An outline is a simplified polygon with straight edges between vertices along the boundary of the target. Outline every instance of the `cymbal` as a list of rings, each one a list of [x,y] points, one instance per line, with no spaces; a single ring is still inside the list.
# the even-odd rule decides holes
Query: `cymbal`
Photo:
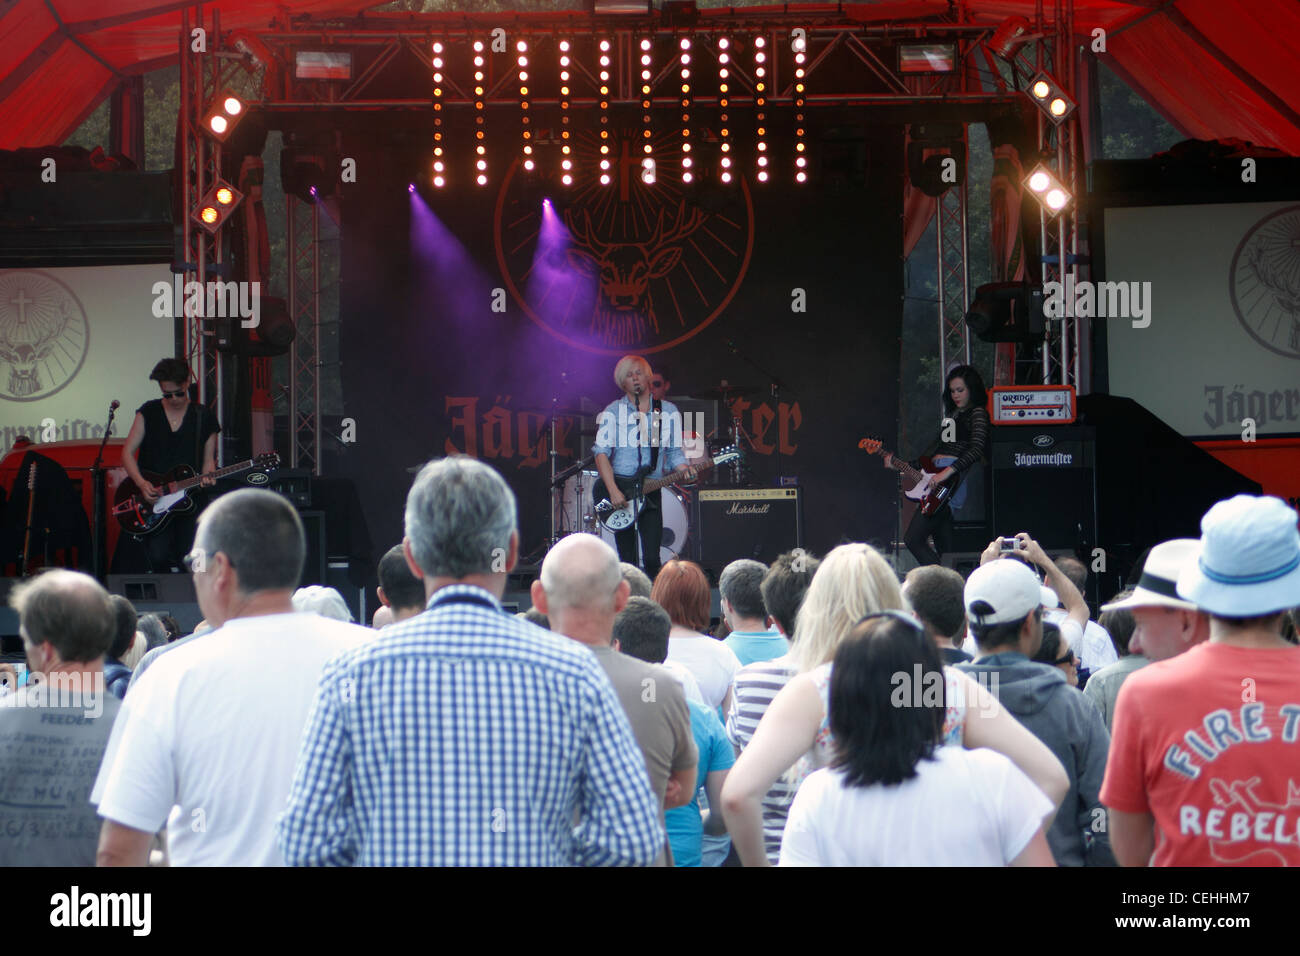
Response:
[[[756,394],[760,391],[759,387],[744,385],[733,385],[724,383],[690,395],[692,398],[704,400],[728,400],[732,398],[747,396]]]

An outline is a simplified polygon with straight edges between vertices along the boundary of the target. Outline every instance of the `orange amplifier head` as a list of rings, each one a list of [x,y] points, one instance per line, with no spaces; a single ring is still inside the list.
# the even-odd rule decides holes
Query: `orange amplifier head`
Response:
[[[1031,385],[1012,387],[995,387],[989,391],[989,412],[992,425],[1022,425],[1063,424],[1075,422],[1077,412],[1075,387],[1066,385]]]

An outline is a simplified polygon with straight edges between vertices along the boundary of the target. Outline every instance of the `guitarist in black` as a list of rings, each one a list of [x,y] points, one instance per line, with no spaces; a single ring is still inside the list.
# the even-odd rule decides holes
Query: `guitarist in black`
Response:
[[[614,378],[624,397],[610,404],[598,417],[596,442],[591,448],[598,472],[608,492],[610,503],[618,509],[637,496],[642,479],[662,477],[675,470],[683,481],[694,481],[695,472],[686,461],[682,439],[681,415],[673,403],[652,398],[650,384],[652,373],[648,362],[639,355],[624,355],[615,366]],[[621,561],[637,565],[637,534],[639,530],[643,560],[640,565],[652,581],[660,569],[663,522],[660,490],[656,490],[635,503],[640,509],[636,523],[614,534]]]
[[[122,451],[122,465],[130,478],[149,501],[156,501],[160,490],[142,477],[141,470],[163,475],[179,465],[188,465],[202,475],[216,470],[216,437],[221,428],[215,415],[208,407],[190,401],[191,370],[184,359],[167,357],[156,364],[148,377],[159,384],[161,397],[143,404],[137,411]],[[192,546],[198,509],[174,514],[163,527],[144,538],[141,547],[131,547],[132,539],[124,537],[120,540],[116,562],[135,567],[122,567],[120,573],[181,570],[181,562]],[[210,486],[215,482],[205,478],[202,485]]]
[[[970,365],[955,366],[947,375],[944,397],[945,408],[955,423],[954,442],[938,441],[931,453],[936,465],[944,466],[934,479],[936,484],[946,480],[954,474],[961,476],[962,481],[951,498],[930,516],[923,515],[918,507],[903,537],[907,547],[921,565],[938,565],[943,552],[951,550],[953,508],[960,512],[971,495],[976,495],[982,508],[983,482],[974,483],[972,469],[978,471],[987,454],[990,440],[990,419],[986,408],[987,392],[979,372]],[[891,466],[892,456],[884,455],[886,467]],[[933,548],[928,541],[932,536]]]

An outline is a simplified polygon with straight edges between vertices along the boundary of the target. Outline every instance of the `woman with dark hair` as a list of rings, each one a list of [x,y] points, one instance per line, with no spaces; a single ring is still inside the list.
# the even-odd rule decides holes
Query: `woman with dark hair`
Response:
[[[986,456],[990,439],[990,419],[986,408],[987,392],[980,373],[973,366],[961,365],[951,369],[947,375],[943,400],[952,425],[947,423],[931,453],[935,464],[943,469],[934,478],[937,484],[957,474],[963,480],[953,494],[933,515],[925,516],[917,509],[904,536],[907,547],[922,565],[940,564],[941,553],[950,550],[954,510],[960,515],[968,502],[972,520],[982,520],[984,491],[982,470],[979,466]],[[892,455],[885,456],[886,467],[892,465]]]
[[[1044,663],[1059,669],[1069,685],[1078,688],[1078,659],[1075,653],[1067,643],[1063,642],[1059,626],[1045,621],[1042,626],[1042,640],[1038,653],[1031,658],[1032,662]]]
[[[1010,759],[993,750],[943,746],[946,688],[941,658],[919,624],[901,612],[886,611],[866,616],[836,650],[830,688],[830,718],[835,754],[829,766],[812,774],[801,786],[791,807],[781,847],[780,865],[849,866],[1054,866],[1044,833],[1044,821],[1055,809],[1052,803]]]

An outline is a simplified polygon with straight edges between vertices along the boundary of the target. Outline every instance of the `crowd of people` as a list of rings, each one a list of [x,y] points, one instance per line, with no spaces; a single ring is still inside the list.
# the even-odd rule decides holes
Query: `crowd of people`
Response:
[[[524,614],[506,614],[501,601],[520,552],[515,497],[499,473],[472,458],[448,457],[424,466],[405,501],[405,538],[378,562],[380,610],[370,628],[351,622],[347,606],[329,589],[297,589],[307,549],[301,520],[286,498],[253,488],[220,497],[201,513],[187,560],[204,623],[186,638],[76,571],[48,570],[13,590],[29,667],[24,685],[0,673],[0,865],[955,865],[1300,865],[1300,647],[1300,540],[1296,512],[1277,498],[1237,496],[1205,514],[1200,538],[1159,543],[1095,622],[1083,594],[1088,570],[1072,559],[1052,560],[1028,533],[992,542],[969,577],[933,564],[900,576],[869,544],[843,543],[820,558],[798,549],[766,564],[735,560],[719,575],[720,621],[712,628],[710,581],[696,563],[671,560],[651,579],[593,534],[568,535],[547,553]]]

